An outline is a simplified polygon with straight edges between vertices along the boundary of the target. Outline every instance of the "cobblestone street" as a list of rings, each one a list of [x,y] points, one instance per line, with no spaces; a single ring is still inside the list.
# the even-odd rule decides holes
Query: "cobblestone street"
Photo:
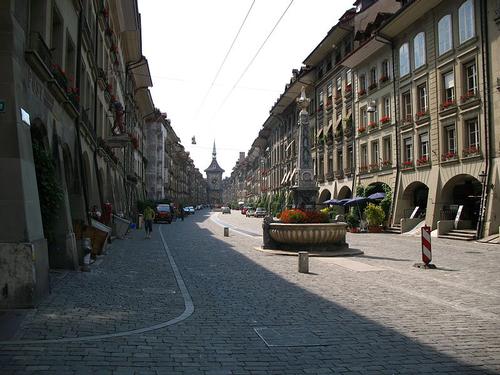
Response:
[[[54,273],[52,294],[36,309],[28,313],[14,336],[0,343],[0,374],[46,373],[51,374],[183,374],[190,375],[269,374],[500,374],[500,253],[498,245],[458,242],[433,238],[433,260],[438,270],[421,270],[411,266],[420,260],[420,238],[383,234],[347,234],[350,247],[363,250],[365,255],[349,258],[311,258],[309,274],[297,274],[297,257],[271,255],[255,250],[261,244],[260,219],[246,218],[235,211],[229,216],[201,211],[181,222],[155,226],[152,240],[145,240],[143,231],[134,231],[127,239],[114,241],[107,253],[94,264],[90,273]],[[231,226],[229,237],[223,237],[223,225]]]

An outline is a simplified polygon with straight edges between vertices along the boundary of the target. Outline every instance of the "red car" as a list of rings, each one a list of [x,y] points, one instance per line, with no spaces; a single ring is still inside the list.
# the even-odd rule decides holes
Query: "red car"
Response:
[[[172,221],[172,211],[170,205],[166,204],[158,204],[156,208],[156,212],[154,221],[155,223],[162,222],[167,222],[169,225]]]

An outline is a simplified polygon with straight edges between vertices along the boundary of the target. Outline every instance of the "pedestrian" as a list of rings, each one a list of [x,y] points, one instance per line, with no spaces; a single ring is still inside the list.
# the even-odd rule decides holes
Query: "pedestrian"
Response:
[[[145,226],[146,238],[151,238],[151,234],[153,226],[152,226],[155,213],[153,209],[149,206],[146,206],[143,213],[144,218],[145,222]]]
[[[179,204],[179,209],[178,207],[179,212],[179,216],[183,222],[184,220],[184,209],[182,204]]]

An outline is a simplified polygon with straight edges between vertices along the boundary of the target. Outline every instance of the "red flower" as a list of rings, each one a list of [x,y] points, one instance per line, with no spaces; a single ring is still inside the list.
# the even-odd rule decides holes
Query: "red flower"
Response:
[[[390,117],[388,116],[383,116],[380,120],[381,123],[384,124],[389,123],[390,121]]]
[[[362,89],[358,91],[358,96],[362,96],[366,94],[366,89]]]

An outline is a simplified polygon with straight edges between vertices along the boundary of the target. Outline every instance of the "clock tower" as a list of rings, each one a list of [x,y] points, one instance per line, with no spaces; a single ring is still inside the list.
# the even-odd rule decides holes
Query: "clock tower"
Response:
[[[216,151],[215,140],[214,142],[212,156],[212,161],[208,168],[205,170],[207,177],[207,187],[208,203],[212,205],[222,205],[222,175],[224,171],[219,165],[216,159]]]

